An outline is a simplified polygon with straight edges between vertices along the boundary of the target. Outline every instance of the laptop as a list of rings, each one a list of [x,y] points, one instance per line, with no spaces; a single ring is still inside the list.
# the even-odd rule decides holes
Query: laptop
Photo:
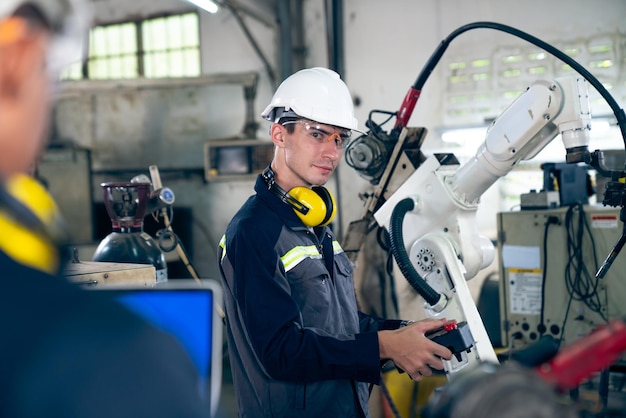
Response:
[[[200,378],[198,384],[200,393],[209,404],[211,417],[215,416],[219,401],[222,378],[222,346],[223,326],[221,318],[218,313],[222,298],[221,284],[213,280],[203,280],[199,283],[193,280],[180,279],[160,283],[153,287],[138,286],[110,287],[105,286],[93,289],[109,293],[118,301],[159,328],[177,338],[189,354],[198,371]]]

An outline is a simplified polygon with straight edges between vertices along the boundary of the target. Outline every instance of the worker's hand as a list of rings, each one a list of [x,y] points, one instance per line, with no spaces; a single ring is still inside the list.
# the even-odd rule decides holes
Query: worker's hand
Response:
[[[444,368],[442,359],[450,360],[452,356],[451,350],[432,341],[424,335],[428,332],[441,327],[446,323],[446,319],[425,319],[395,330],[378,331],[380,354],[381,359],[391,359],[399,369],[404,370],[413,380],[418,381],[424,376],[430,376],[432,372],[431,368],[439,370]]]

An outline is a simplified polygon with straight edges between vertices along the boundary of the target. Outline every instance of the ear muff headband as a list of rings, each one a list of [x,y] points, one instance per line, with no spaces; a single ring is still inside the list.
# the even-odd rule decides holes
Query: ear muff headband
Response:
[[[321,186],[314,186],[313,188],[301,187],[292,188],[289,192],[284,191],[279,185],[275,183],[273,171],[268,167],[263,171],[262,176],[268,186],[269,190],[284,202],[292,207],[297,215],[306,226],[312,227],[328,225],[334,217],[336,212],[336,207],[334,199],[331,193],[325,188]]]

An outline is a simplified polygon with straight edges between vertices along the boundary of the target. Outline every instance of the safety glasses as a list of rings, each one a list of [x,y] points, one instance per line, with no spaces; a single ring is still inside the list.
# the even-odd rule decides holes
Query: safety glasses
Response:
[[[308,137],[312,140],[321,145],[328,141],[334,141],[337,147],[338,148],[343,149],[351,137],[351,130],[330,131],[334,128],[327,125],[322,125],[315,122],[303,119],[296,120],[286,121],[282,123],[283,126],[297,124],[303,127]]]

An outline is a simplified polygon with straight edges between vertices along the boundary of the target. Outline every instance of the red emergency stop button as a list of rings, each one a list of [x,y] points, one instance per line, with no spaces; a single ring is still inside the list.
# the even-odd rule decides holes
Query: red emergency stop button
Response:
[[[446,332],[449,332],[455,329],[457,329],[457,322],[454,320],[451,321],[444,325],[444,327],[443,327]]]

